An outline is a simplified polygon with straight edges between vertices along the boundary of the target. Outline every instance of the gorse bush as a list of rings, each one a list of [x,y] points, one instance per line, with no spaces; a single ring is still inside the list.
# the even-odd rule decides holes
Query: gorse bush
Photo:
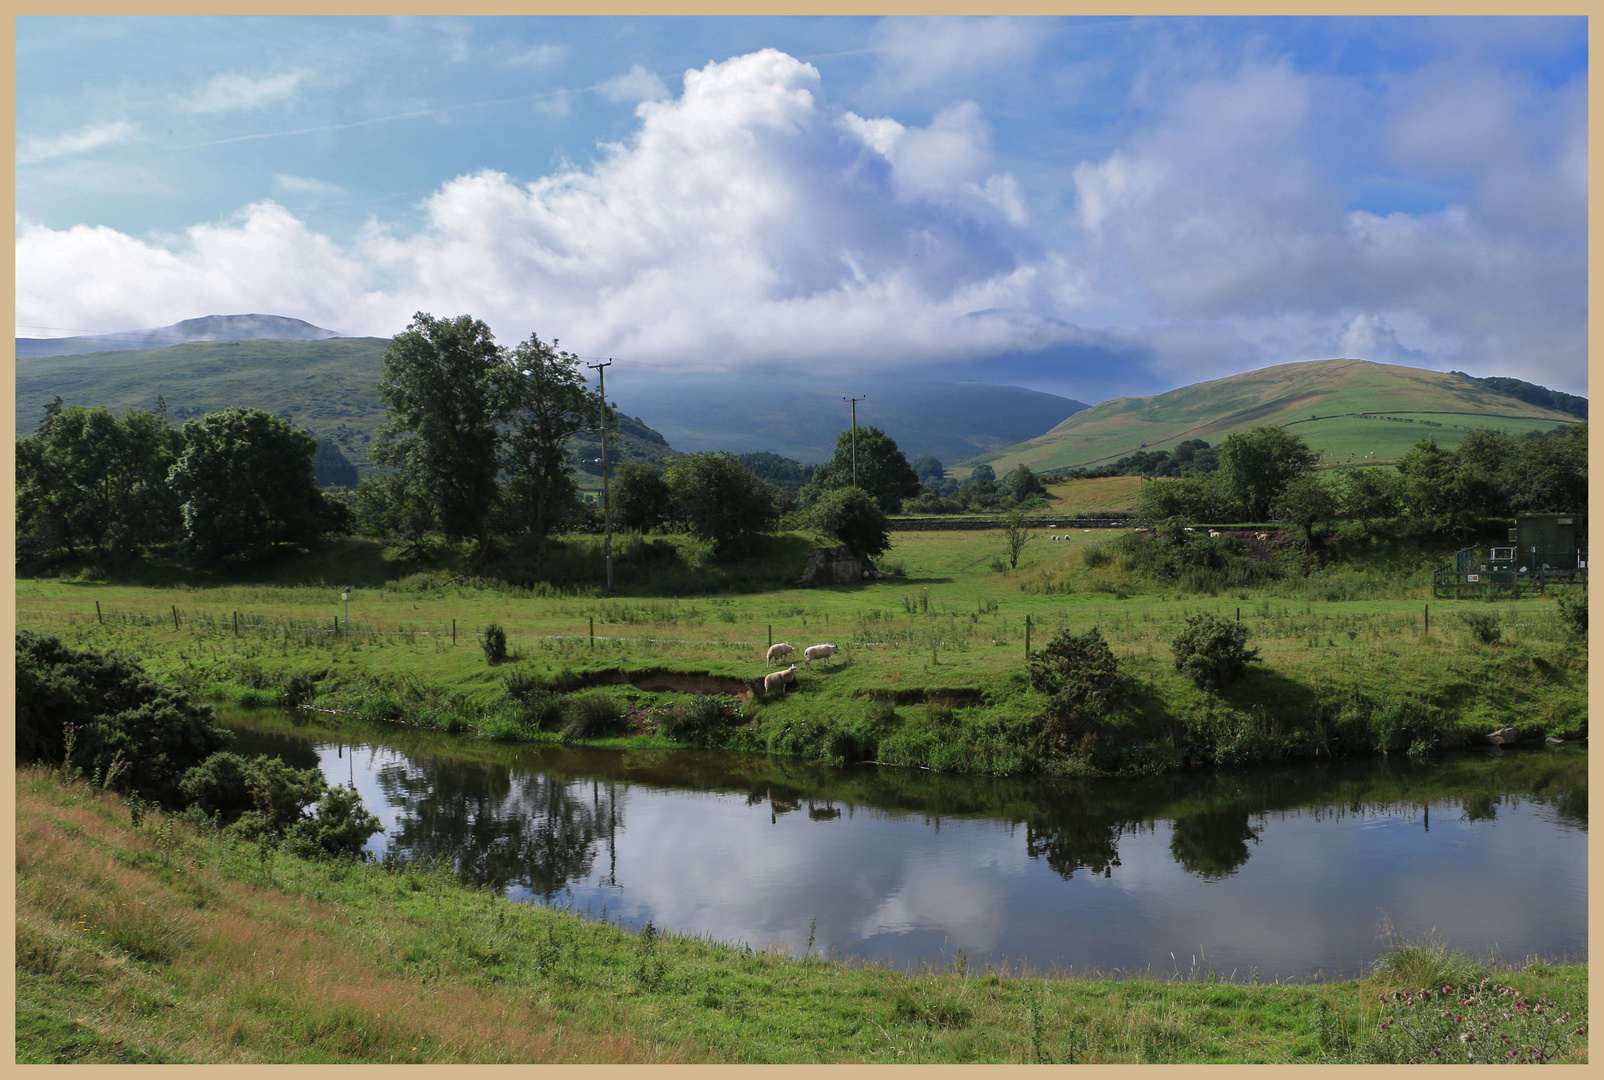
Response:
[[[1210,685],[1218,689],[1228,683],[1245,677],[1247,664],[1258,658],[1258,650],[1245,648],[1250,631],[1243,623],[1226,620],[1208,612],[1198,612],[1188,616],[1172,644],[1176,668],[1201,686]]]
[[[1093,628],[1078,636],[1066,630],[1058,634],[1042,651],[1031,654],[1028,664],[1032,687],[1049,694],[1048,705],[1041,718],[1041,737],[1046,744],[1058,750],[1072,750],[1087,734],[1095,734],[1104,719],[1120,701],[1123,689],[1116,656],[1098,630]]]
[[[486,628],[483,634],[481,643],[484,654],[488,663],[495,664],[503,662],[507,656],[507,641],[505,632],[497,623],[491,623]]]

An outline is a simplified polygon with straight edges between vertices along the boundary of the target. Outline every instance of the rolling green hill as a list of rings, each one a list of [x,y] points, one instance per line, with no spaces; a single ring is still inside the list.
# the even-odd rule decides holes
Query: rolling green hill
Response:
[[[1188,386],[1158,396],[1117,398],[1076,413],[1044,435],[961,462],[961,468],[990,463],[1000,476],[1022,462],[1041,472],[1106,464],[1141,449],[1170,449],[1181,440],[1201,438],[1216,446],[1227,434],[1265,424],[1289,427],[1323,454],[1322,463],[1393,462],[1423,435],[1432,434],[1442,446],[1457,445],[1468,427],[1483,425],[1519,432],[1581,422],[1577,415],[1518,400],[1468,376],[1350,359],[1333,359],[1280,365]]]

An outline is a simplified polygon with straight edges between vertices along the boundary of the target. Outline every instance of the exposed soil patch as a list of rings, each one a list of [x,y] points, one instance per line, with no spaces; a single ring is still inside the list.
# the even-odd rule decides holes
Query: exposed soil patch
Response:
[[[616,669],[583,673],[559,681],[555,688],[564,693],[599,686],[628,684],[645,691],[694,694],[731,695],[741,700],[750,700],[753,695],[753,685],[739,678],[713,675],[706,672],[687,672],[656,668],[631,671]]]
[[[859,696],[861,700],[886,701],[899,705],[926,703],[934,701],[960,707],[980,704],[984,699],[984,692],[974,688],[930,688],[897,690],[881,689],[872,689]]]

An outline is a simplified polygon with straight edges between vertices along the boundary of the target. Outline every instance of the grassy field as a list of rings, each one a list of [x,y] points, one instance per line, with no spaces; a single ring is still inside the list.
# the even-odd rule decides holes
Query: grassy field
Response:
[[[1454,374],[1354,360],[1327,360],[1276,366],[1188,386],[1156,396],[1113,399],[1075,414],[1044,435],[961,463],[966,467],[989,462],[1000,476],[1022,462],[1037,470],[1097,466],[1143,449],[1169,449],[1182,439],[1203,438],[1216,447],[1226,434],[1260,425],[1286,426],[1322,454],[1322,464],[1344,464],[1350,461],[1393,462],[1422,436],[1433,435],[1442,446],[1457,446],[1467,428],[1483,424],[1515,433],[1579,422],[1578,417],[1519,401]],[[967,468],[953,471],[966,477]]]
[[[1144,978],[1047,980],[1037,973],[956,967],[915,974],[667,933],[632,934],[603,920],[505,901],[423,867],[304,861],[186,826],[149,811],[136,829],[123,799],[52,771],[17,772],[16,1030],[18,1063],[530,1062],[1288,1062],[1348,1057],[1379,1029],[1379,994],[1479,974],[1471,962],[1414,945],[1394,950],[1363,982],[1312,985],[1244,985],[1205,969]],[[1501,982],[1561,1003],[1585,1029],[1587,967],[1535,964],[1496,973]],[[1586,1062],[1586,1036],[1568,1040],[1567,1062]]]
[[[1196,593],[1142,579],[1107,555],[1115,530],[1043,532],[1026,546],[1018,570],[994,570],[1005,548],[995,531],[902,533],[885,561],[903,572],[891,579],[818,589],[788,587],[810,547],[803,536],[782,535],[746,565],[703,566],[692,542],[676,537],[673,558],[650,561],[638,537],[619,542],[619,597],[597,596],[597,537],[573,537],[558,546],[546,583],[507,569],[502,579],[463,579],[451,553],[430,569],[398,563],[374,544],[348,540],[245,581],[207,580],[156,563],[135,571],[139,583],[25,578],[16,583],[18,625],[55,633],[72,645],[132,653],[157,675],[219,700],[308,702],[361,717],[472,731],[496,739],[556,739],[514,699],[519,681],[569,690],[605,681],[642,736],[654,731],[653,710],[682,706],[692,691],[720,690],[744,697],[768,669],[762,657],[769,642],[840,644],[840,656],[798,673],[794,692],[746,700],[732,717],[735,748],[966,771],[1012,773],[1042,766],[1019,737],[1046,700],[1029,686],[1025,663],[1027,619],[1034,650],[1060,630],[1100,629],[1116,653],[1131,692],[1096,755],[1060,767],[1139,771],[1441,742],[1510,724],[1527,737],[1585,732],[1587,653],[1559,622],[1554,595],[1500,603],[1430,600],[1428,560],[1406,550],[1260,585]],[[1260,657],[1246,680],[1217,693],[1196,688],[1176,673],[1169,644],[1188,613],[1207,611],[1247,624]],[[487,664],[477,635],[493,622],[508,634],[509,660]],[[1482,644],[1458,615],[1471,609],[1495,617],[1501,640]],[[349,626],[334,632],[346,582],[353,584]],[[666,671],[686,678],[655,691],[648,676]]]

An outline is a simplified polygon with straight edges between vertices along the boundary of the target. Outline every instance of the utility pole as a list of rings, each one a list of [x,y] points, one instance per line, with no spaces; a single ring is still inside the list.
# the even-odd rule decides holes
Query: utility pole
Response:
[[[607,453],[607,429],[606,416],[607,404],[605,394],[605,368],[613,363],[610,358],[607,362],[586,366],[599,372],[599,393],[601,404],[601,430],[604,520],[605,535],[604,552],[606,571],[606,594],[612,596],[614,588],[610,494]]]
[[[853,487],[857,488],[856,457],[856,449],[855,440],[856,430],[855,409],[857,401],[866,400],[866,395],[856,398],[846,397],[842,399],[851,402],[852,416],[851,436],[852,450],[852,481]]]

